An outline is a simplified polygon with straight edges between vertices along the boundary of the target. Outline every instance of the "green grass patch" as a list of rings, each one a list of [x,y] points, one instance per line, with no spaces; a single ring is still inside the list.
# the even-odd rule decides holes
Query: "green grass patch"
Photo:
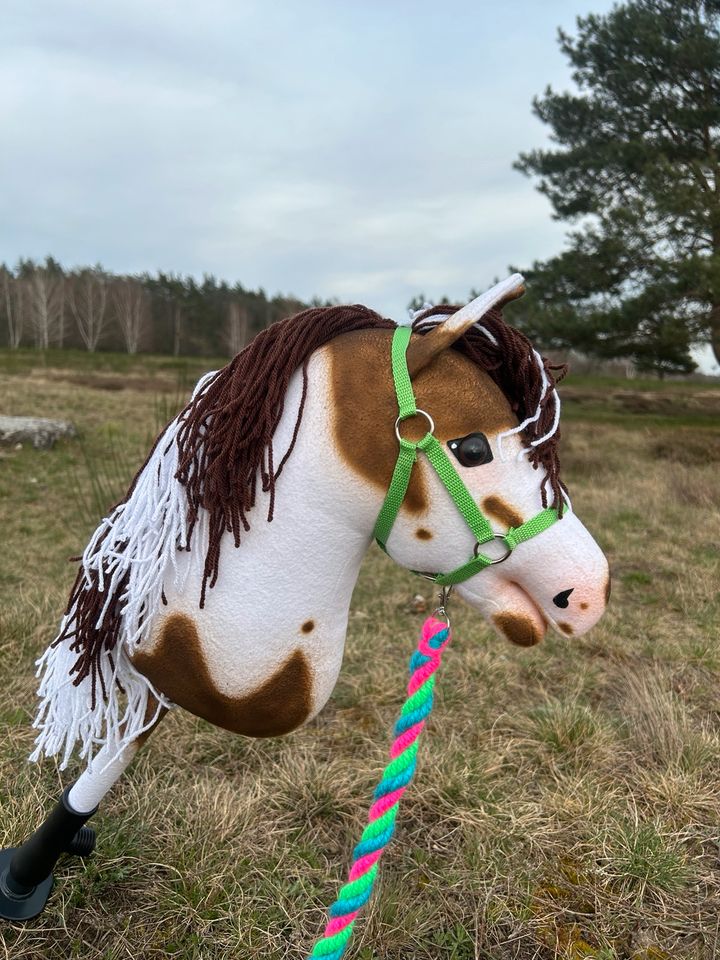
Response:
[[[3,347],[0,351],[0,372],[15,376],[26,375],[34,370],[52,369],[75,373],[99,374],[106,373],[131,374],[146,373],[169,373],[180,377],[197,375],[211,369],[216,369],[228,362],[228,358],[193,356],[172,356],[142,353],[133,355],[118,352],[100,351],[94,353],[73,349],[50,349],[43,351],[27,348],[12,350]]]

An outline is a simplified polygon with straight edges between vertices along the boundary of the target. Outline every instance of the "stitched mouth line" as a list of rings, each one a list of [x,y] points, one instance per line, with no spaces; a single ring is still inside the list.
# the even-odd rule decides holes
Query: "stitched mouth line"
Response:
[[[546,633],[548,625],[552,626],[558,632],[560,632],[555,622],[542,611],[532,596],[516,581],[510,579],[509,583],[521,593],[536,615],[542,624]]]

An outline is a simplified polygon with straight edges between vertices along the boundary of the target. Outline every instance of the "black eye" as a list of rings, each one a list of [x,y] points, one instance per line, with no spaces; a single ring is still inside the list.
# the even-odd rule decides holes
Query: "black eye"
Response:
[[[491,462],[493,457],[489,443],[485,435],[481,433],[472,433],[463,438],[448,441],[448,445],[462,466],[473,467]]]

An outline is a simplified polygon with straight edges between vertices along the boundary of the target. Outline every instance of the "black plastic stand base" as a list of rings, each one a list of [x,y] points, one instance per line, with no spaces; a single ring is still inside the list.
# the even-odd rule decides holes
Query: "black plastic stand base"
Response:
[[[38,916],[45,907],[53,885],[52,870],[61,855],[68,854],[84,857],[92,853],[95,845],[95,831],[83,825],[98,809],[85,813],[79,813],[73,810],[68,801],[69,786],[41,826],[21,846],[0,851],[0,918],[13,921],[25,921]]]
[[[12,921],[21,922],[36,918],[44,909],[53,887],[54,881],[52,874],[40,883],[30,887],[25,894],[20,890],[12,891],[9,884],[10,879],[9,870],[12,858],[18,848],[8,848],[0,851],[0,918]]]

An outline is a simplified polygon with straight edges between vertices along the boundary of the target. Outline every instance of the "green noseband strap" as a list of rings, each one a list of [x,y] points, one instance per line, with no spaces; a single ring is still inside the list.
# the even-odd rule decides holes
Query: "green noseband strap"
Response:
[[[407,365],[406,354],[412,331],[408,326],[396,327],[393,337],[391,352],[392,369],[399,412],[395,427],[399,445],[399,454],[385,499],[376,522],[374,536],[380,547],[386,551],[386,543],[406,495],[412,471],[419,451],[425,455],[450,495],[477,540],[473,557],[464,564],[448,573],[435,575],[434,579],[440,586],[450,586],[465,581],[490,565],[502,562],[520,544],[545,530],[558,520],[556,508],[547,508],[519,526],[510,529],[504,534],[495,534],[489,522],[479,508],[446,454],[442,444],[434,437],[434,422],[428,413],[418,410]],[[401,437],[399,430],[401,422],[416,415],[425,416],[430,428],[419,442],[411,442]],[[505,545],[506,551],[502,557],[492,559],[479,552],[479,547],[495,539]]]

